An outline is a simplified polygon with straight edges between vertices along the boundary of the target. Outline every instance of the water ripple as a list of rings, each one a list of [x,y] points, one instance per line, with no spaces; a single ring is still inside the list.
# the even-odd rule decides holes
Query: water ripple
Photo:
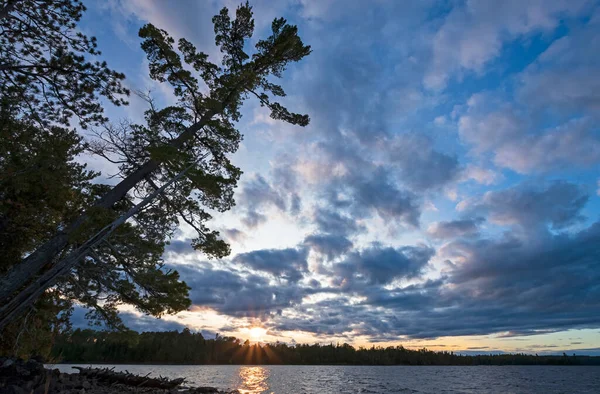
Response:
[[[496,393],[500,394],[539,393],[599,393],[600,381],[600,366],[565,367],[559,366],[471,366],[467,367],[455,366],[391,366],[387,367],[367,366],[203,366],[117,365],[116,370],[128,370],[133,373],[145,374],[150,372],[155,376],[161,375],[172,378],[185,377],[189,385],[218,387],[224,389],[239,389],[242,394],[333,394],[354,393],[377,394],[400,393]],[[52,366],[67,372],[73,372],[70,364]]]

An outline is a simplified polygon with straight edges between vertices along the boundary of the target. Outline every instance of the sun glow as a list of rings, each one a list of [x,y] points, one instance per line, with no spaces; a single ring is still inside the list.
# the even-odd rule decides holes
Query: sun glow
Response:
[[[253,327],[249,329],[249,334],[252,340],[258,341],[262,339],[266,333],[266,329],[265,329],[261,327]]]

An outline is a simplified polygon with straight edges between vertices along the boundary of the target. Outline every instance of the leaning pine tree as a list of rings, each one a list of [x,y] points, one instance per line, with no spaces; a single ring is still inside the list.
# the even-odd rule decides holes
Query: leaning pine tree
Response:
[[[103,257],[98,251],[106,248],[111,256],[120,255],[110,240],[130,218],[146,231],[162,233],[167,229],[174,229],[179,218],[194,228],[198,234],[192,246],[210,256],[221,257],[229,253],[229,246],[220,239],[218,232],[209,230],[204,223],[212,217],[205,209],[224,211],[234,206],[233,191],[242,172],[229,161],[227,155],[237,150],[241,135],[234,125],[240,119],[240,108],[245,98],[254,97],[271,110],[271,118],[302,126],[308,125],[308,116],[290,112],[272,98],[286,95],[271,77],[280,77],[289,63],[298,61],[310,53],[310,47],[304,45],[298,35],[296,26],[288,25],[282,17],[272,22],[272,34],[255,45],[255,52],[250,55],[244,51],[245,43],[253,34],[254,24],[251,7],[247,3],[237,8],[235,19],[231,19],[226,8],[213,18],[216,42],[223,54],[222,66],[212,63],[187,40],[180,39],[176,50],[174,40],[164,31],[149,24],[141,28],[142,47],[149,59],[151,77],[157,81],[170,84],[179,100],[178,105],[159,109],[152,107],[146,114],[147,125],[124,125],[106,128],[93,148],[95,152],[118,164],[123,180],[100,197],[69,224],[57,229],[55,234],[0,278],[0,328],[15,319],[48,289],[54,287],[68,274],[87,265],[93,265],[92,269],[102,270]],[[208,89],[201,89],[200,79]]]

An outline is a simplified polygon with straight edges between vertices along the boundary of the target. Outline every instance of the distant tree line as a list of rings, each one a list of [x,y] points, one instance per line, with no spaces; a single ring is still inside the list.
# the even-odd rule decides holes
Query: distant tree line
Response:
[[[255,344],[232,337],[216,335],[215,339],[207,339],[200,333],[194,333],[189,330],[162,332],[148,332],[138,333],[134,331],[116,332],[97,331],[89,329],[77,329],[69,333],[60,334],[52,350],[53,361],[59,362],[84,363],[185,364],[285,364],[308,365],[600,365],[600,357],[572,355],[562,355],[542,356],[525,354],[477,355],[462,355],[446,351],[437,352],[425,349],[412,350],[399,346],[382,347],[378,346],[356,348],[348,344],[311,345],[299,344],[292,346],[283,343]]]

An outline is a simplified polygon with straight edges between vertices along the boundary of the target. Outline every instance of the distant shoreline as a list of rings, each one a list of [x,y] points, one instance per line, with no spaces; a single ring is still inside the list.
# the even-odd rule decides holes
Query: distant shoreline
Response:
[[[384,347],[374,345],[370,347],[355,347],[346,343],[315,344],[253,343],[232,337],[217,336],[213,339],[207,339],[200,333],[195,333],[188,330],[167,332],[108,332],[76,329],[72,332],[60,335],[56,339],[49,359],[61,363],[92,363],[101,365],[283,365],[390,366],[394,365],[407,366],[423,365],[454,366],[493,365],[600,365],[600,356],[567,354],[563,351],[554,355],[545,355],[518,353],[486,354],[466,354],[449,351],[433,351],[426,348],[416,350],[405,348],[401,345]]]

